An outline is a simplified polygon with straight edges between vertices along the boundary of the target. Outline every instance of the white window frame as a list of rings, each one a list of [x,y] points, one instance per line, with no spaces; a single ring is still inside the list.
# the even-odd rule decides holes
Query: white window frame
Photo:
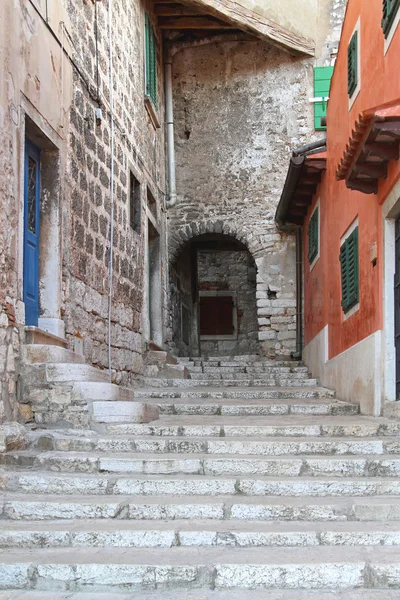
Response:
[[[348,102],[348,106],[349,112],[353,105],[361,90],[361,30],[360,26],[361,22],[360,16],[357,21],[356,25],[349,39],[349,45],[356,31],[358,35],[357,38],[357,66],[358,78],[357,85],[351,97],[350,96]]]
[[[321,220],[320,199],[318,199],[310,216],[309,223],[316,210],[318,210],[318,249],[317,254],[313,260],[311,264],[309,264],[309,272],[311,273],[319,259],[320,259],[321,239],[321,225],[320,227]]]

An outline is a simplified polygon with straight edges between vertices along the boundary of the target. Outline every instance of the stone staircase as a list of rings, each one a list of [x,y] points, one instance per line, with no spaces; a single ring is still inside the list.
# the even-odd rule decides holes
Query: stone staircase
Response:
[[[35,426],[29,431],[27,448],[1,454],[0,590],[0,599],[47,600],[300,600],[387,600],[400,599],[400,422],[358,415],[358,406],[336,400],[334,393],[317,385],[300,362],[270,361],[254,356],[180,360],[192,378],[179,380],[158,374],[151,387],[136,389],[130,404],[145,404],[160,414],[159,420],[137,424],[120,416],[116,420],[93,421],[87,429]]]

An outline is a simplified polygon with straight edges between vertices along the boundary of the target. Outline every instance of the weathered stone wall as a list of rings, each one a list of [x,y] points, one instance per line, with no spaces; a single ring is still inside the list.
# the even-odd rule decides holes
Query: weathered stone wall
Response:
[[[63,312],[67,338],[71,341],[78,332],[84,339],[84,351],[88,361],[102,368],[108,367],[107,328],[111,210],[110,189],[111,128],[109,105],[108,16],[105,4],[98,5],[100,101],[104,117],[100,127],[95,124],[95,110],[97,106],[94,5],[76,0],[65,0],[71,23],[76,54],[75,59],[81,74],[74,77],[74,98],[70,113],[70,127],[66,200],[63,280],[64,284]],[[117,0],[113,2],[115,137],[115,191],[112,326],[111,336],[113,381],[130,385],[135,375],[142,373],[143,336],[142,328],[144,288],[146,284],[145,271],[145,252],[147,232],[147,186],[156,200],[157,221],[162,237],[164,228],[164,187],[163,85],[161,63],[161,43],[158,55],[158,77],[159,85],[158,114],[160,128],[155,127],[146,111],[144,100],[143,44],[144,12],[140,3]],[[129,174],[131,168],[140,183],[143,206],[140,233],[131,228],[129,218]]]
[[[250,42],[220,42],[183,50],[174,55],[174,94],[176,125],[177,181],[179,204],[170,214],[173,234],[170,239],[171,255],[192,234],[219,232],[233,235],[247,246],[257,264],[257,296],[260,346],[264,353],[286,355],[295,349],[295,258],[293,237],[277,232],[274,216],[286,175],[289,155],[293,147],[309,142],[313,133],[312,108],[308,101],[312,91],[313,79],[312,61],[297,59],[262,42]]]
[[[237,319],[236,331],[234,333],[236,339],[228,340],[219,340],[201,339],[201,355],[226,355],[257,354],[259,350],[256,296],[255,268],[250,254],[245,251],[198,251],[198,271],[199,293],[215,291],[233,292]]]

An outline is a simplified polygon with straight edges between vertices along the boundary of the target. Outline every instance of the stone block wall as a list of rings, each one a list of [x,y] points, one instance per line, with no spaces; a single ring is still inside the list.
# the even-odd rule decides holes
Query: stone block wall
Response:
[[[98,26],[100,98],[103,120],[100,126],[95,123],[95,110],[98,103],[95,43],[95,5],[75,0],[65,0],[72,27],[76,63],[79,69],[74,72],[67,168],[64,219],[63,280],[63,300],[62,309],[67,338],[72,343],[77,332],[84,338],[84,352],[88,361],[101,368],[108,368],[107,326],[109,274],[111,206],[110,193],[111,133],[108,60],[108,16],[106,2],[98,5]],[[111,346],[113,381],[127,385],[143,372],[143,345],[142,326],[146,280],[145,271],[145,253],[148,220],[147,187],[156,201],[156,222],[163,237],[165,189],[164,162],[162,48],[159,40],[158,65],[159,98],[157,115],[160,127],[155,127],[145,107],[143,56],[144,11],[151,12],[151,6],[144,7],[138,2],[115,0],[113,4],[115,136],[115,179],[113,284]],[[131,228],[129,202],[131,169],[141,186],[142,208],[140,231],[136,232]]]
[[[261,41],[220,41],[181,50],[174,55],[174,90],[178,204],[170,213],[171,233],[169,246],[172,260],[186,240],[199,234],[224,233],[240,241],[249,249],[257,266],[257,302],[260,348],[266,354],[288,355],[295,350],[295,244],[292,236],[278,232],[274,220],[275,210],[281,194],[292,148],[309,142],[313,135],[313,107],[308,101],[313,92],[313,61],[294,57]]]

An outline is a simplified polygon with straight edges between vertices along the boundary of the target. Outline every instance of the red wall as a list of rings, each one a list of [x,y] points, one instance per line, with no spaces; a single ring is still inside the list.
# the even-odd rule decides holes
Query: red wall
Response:
[[[380,182],[378,195],[368,195],[347,189],[345,182],[336,180],[336,170],[360,112],[400,99],[400,25],[385,57],[384,52],[384,35],[381,27],[382,5],[381,0],[349,0],[339,50],[332,81],[327,119],[327,168],[304,224],[305,306],[305,344],[309,343],[325,325],[329,324],[329,359],[382,328],[383,268],[381,205],[400,175],[400,161],[390,161],[388,180]],[[360,309],[345,321],[341,305],[341,282],[339,256],[341,238],[357,216],[359,224]],[[359,17],[360,21],[361,90],[350,110],[347,89],[347,48]],[[309,218],[318,198],[320,198],[320,258],[311,272],[309,267],[307,234]],[[374,268],[370,260],[370,247],[375,241],[378,245],[378,262]]]

